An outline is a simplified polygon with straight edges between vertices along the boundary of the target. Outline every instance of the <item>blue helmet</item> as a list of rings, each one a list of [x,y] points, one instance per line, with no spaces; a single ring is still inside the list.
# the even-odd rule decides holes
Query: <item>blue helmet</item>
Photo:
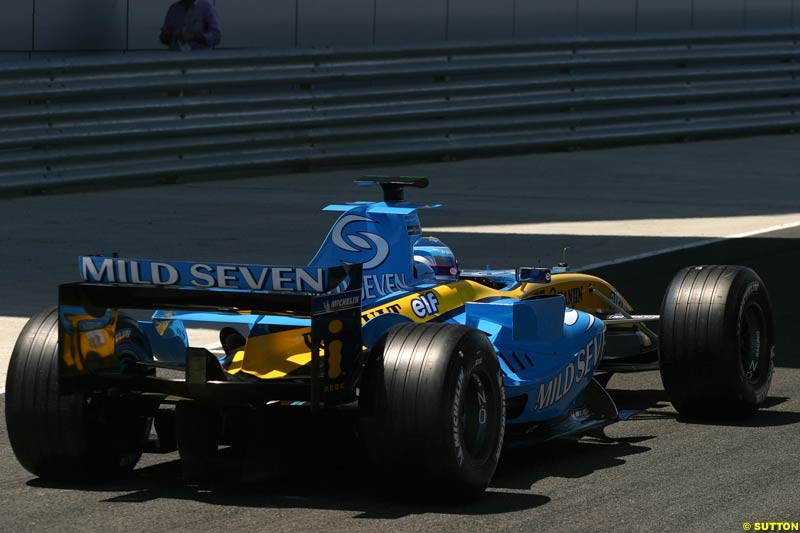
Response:
[[[458,263],[451,249],[438,239],[434,237],[422,236],[415,243],[413,247],[413,251],[415,266],[418,278],[425,278],[432,274],[435,279],[439,281],[450,281],[458,279],[459,272]]]

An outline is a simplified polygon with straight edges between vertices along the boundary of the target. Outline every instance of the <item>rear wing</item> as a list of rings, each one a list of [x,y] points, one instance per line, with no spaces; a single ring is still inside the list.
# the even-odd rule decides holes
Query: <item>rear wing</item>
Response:
[[[102,256],[80,256],[77,261],[81,278],[84,282],[181,287],[197,289],[225,289],[251,291],[316,293],[332,292],[342,282],[346,274],[340,267],[302,266],[275,266],[175,261],[158,261],[146,259],[131,259]]]
[[[59,290],[59,366],[62,388],[65,392],[113,387],[131,391],[157,393],[217,403],[281,400],[306,401],[315,407],[352,401],[359,372],[362,348],[361,329],[361,305],[362,271],[361,263],[321,269],[321,274],[311,276],[316,287],[321,281],[324,292],[256,291],[237,288],[190,288],[185,284],[164,284],[144,283],[144,275],[137,276],[141,284],[117,282],[121,270],[105,270],[106,279],[60,285]],[[155,361],[138,361],[133,365],[119,359],[116,350],[118,309],[134,309],[217,312],[222,313],[304,317],[311,319],[311,333],[305,340],[311,352],[311,375],[265,380],[236,378],[224,372],[215,356],[203,348],[188,347],[183,377],[167,379],[154,376],[154,368],[161,366]],[[288,286],[292,267],[285,267],[275,279]],[[102,265],[116,266],[117,258],[90,258]],[[152,272],[160,270],[167,275],[172,270],[157,266]],[[175,272],[182,273],[179,264],[170,263]],[[225,284],[232,285],[234,280],[228,278]],[[109,282],[108,274],[116,276]]]

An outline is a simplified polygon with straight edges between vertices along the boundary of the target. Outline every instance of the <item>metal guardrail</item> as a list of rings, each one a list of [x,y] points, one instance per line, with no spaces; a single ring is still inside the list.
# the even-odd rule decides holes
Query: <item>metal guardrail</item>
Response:
[[[800,31],[672,34],[499,43],[462,43],[392,48],[268,51],[220,51],[208,53],[78,57],[0,64],[0,192],[21,192],[83,184],[175,180],[190,177],[223,177],[314,165],[351,164],[621,143],[661,141],[705,136],[785,131],[800,127]]]

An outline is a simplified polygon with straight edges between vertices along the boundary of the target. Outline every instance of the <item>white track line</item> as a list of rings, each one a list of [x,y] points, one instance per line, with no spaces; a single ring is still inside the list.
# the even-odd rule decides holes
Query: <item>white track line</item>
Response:
[[[743,233],[722,237],[707,239],[685,244],[633,255],[616,259],[594,263],[575,268],[573,271],[582,271],[620,264],[683,250],[700,247],[724,241],[745,238],[781,230],[789,229],[800,226],[800,221],[791,223],[781,224]]]
[[[0,388],[0,395],[6,394],[5,393],[5,388]]]
[[[648,219],[600,220],[550,222],[464,226],[449,226],[426,228],[426,231],[434,233],[458,233],[512,235],[562,235],[595,237],[599,236],[616,237],[661,237],[706,239],[731,237],[730,232],[733,227],[746,231],[761,230],[761,228],[797,223],[800,219],[800,212],[773,215],[746,215],[723,217],[699,217],[662,219],[656,218]]]

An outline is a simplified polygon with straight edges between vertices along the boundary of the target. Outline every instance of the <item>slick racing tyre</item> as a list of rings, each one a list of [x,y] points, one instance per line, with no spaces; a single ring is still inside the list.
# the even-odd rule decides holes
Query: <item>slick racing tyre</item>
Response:
[[[139,459],[150,429],[150,419],[135,413],[131,405],[122,401],[79,393],[62,394],[59,389],[58,308],[51,308],[32,317],[24,327],[13,350],[7,375],[5,408],[8,433],[12,448],[19,462],[31,473],[45,479],[71,481],[118,477],[133,468]],[[127,327],[135,327],[127,321]]]
[[[755,412],[767,397],[774,369],[774,347],[773,314],[765,284],[753,270],[739,266],[694,266],[682,270],[674,277],[663,299],[661,312],[659,360],[662,382],[671,402],[680,415],[687,418],[744,417]]]
[[[494,349],[485,334],[466,326],[430,323],[401,325],[390,330],[370,370],[366,393],[372,416],[365,432],[366,444],[375,462],[389,474],[388,481],[397,487],[410,489],[412,495],[422,495],[444,500],[463,500],[473,498],[484,491],[494,474],[502,446],[505,422],[505,406],[502,376]]]

